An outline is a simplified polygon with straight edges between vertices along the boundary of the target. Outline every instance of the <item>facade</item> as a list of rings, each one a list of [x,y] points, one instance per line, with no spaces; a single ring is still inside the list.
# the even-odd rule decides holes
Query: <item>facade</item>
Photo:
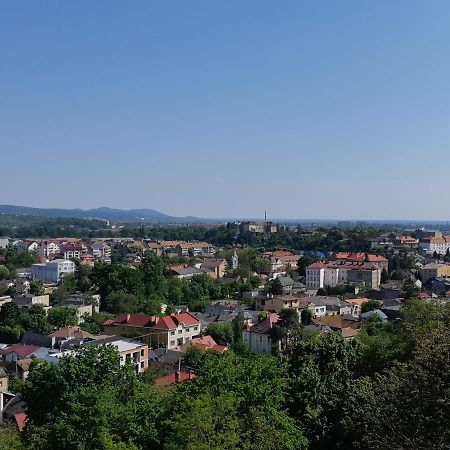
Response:
[[[54,241],[42,241],[39,245],[38,252],[39,250],[39,256],[46,257],[50,256],[51,255],[59,255],[60,251],[60,247],[58,243]]]
[[[278,314],[273,313],[269,313],[266,318],[253,325],[248,325],[243,329],[242,335],[244,343],[248,345],[252,352],[256,354],[271,354],[272,352],[273,346],[278,344],[272,339],[272,329],[279,319]]]
[[[388,265],[389,261],[385,257],[374,254],[357,252],[358,253],[344,252],[338,252],[334,254],[334,258],[338,261],[353,262],[361,262],[370,263],[388,271]]]
[[[37,252],[39,246],[37,242],[36,241],[28,240],[18,240],[13,242],[13,247],[14,251],[19,252]]]
[[[95,311],[95,313],[99,312],[99,296],[97,295],[93,296],[93,298],[86,298],[81,295],[75,294],[63,300],[62,300],[60,305],[68,308],[75,309],[77,317],[78,324],[84,323],[84,317],[88,316],[90,317]]]
[[[92,253],[92,254],[95,258],[100,259],[110,259],[111,257],[111,247],[106,244],[102,242],[96,242],[90,245]]]
[[[176,253],[180,256],[189,256],[193,257],[205,255],[211,255],[215,252],[213,246],[208,243],[204,242],[181,242],[176,245],[175,249]]]
[[[202,268],[200,269],[207,269],[212,271],[212,274],[213,278],[221,278],[225,275],[227,264],[227,263],[225,259],[210,258],[205,258],[202,262],[200,267]]]
[[[199,319],[190,313],[182,313],[180,314],[174,314],[162,317],[150,316],[135,314],[125,314],[119,315],[115,320],[109,320],[104,323],[104,329],[106,334],[119,334],[127,336],[140,336],[140,339],[155,348],[163,347],[169,349],[173,349],[178,348],[184,344],[190,342],[194,337],[198,337],[201,333],[201,324]]]
[[[431,279],[439,277],[450,277],[450,264],[433,263],[429,263],[422,267],[419,271],[422,283],[425,283]]]
[[[285,295],[269,295],[265,297],[263,296],[258,297],[255,299],[256,309],[258,310],[269,311],[277,313],[281,312],[284,309],[293,309],[300,314],[302,310],[308,308],[308,303],[304,297],[299,297],[289,294]]]
[[[317,262],[312,264],[306,268],[306,285],[308,289],[318,289],[326,287],[335,287],[342,284],[363,282],[367,288],[379,290],[382,269],[378,266],[372,263],[345,261],[333,261],[331,262]]]
[[[442,255],[446,254],[449,249],[450,251],[450,236],[434,236],[430,237],[425,237],[421,239],[419,245],[426,253],[431,254],[437,253]]]
[[[83,246],[81,243],[69,242],[60,245],[60,253],[64,259],[68,259],[73,258],[81,259],[81,256],[86,253],[88,253],[83,251]]]
[[[75,271],[75,266],[74,262],[69,260],[63,259],[58,259],[45,263],[32,265],[32,277],[38,279],[45,281],[59,282],[66,274],[73,274]]]
[[[19,296],[14,298],[14,302],[16,303],[18,307],[25,310],[30,308],[34,305],[39,304],[46,308],[50,308],[49,299],[49,295],[33,295],[29,294],[27,295]]]

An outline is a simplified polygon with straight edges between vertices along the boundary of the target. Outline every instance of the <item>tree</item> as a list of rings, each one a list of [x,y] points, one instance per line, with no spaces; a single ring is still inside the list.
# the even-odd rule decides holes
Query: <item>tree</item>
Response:
[[[309,309],[303,309],[301,312],[301,321],[303,325],[308,325],[311,323],[312,317],[312,311]]]
[[[233,327],[231,323],[210,323],[207,328],[207,334],[213,338],[217,344],[222,345],[227,345],[229,346],[233,344],[234,340],[234,331]]]
[[[9,278],[10,274],[10,272],[8,268],[4,265],[0,265],[0,280],[3,280]]]
[[[31,294],[39,296],[44,294],[44,283],[42,280],[36,279],[30,282],[30,292]]]
[[[1,307],[0,312],[0,323],[3,325],[11,324],[15,324],[21,317],[21,313],[20,309],[14,301],[6,303]]]
[[[296,344],[301,338],[301,326],[299,322],[299,316],[296,310],[288,308],[284,308],[279,314],[279,319],[276,323],[274,328],[272,329],[273,333],[274,341],[278,341],[281,343],[281,347],[284,351],[289,347]]]
[[[361,312],[364,313],[374,310],[378,309],[381,307],[381,303],[379,301],[375,300],[369,300],[361,305]]]
[[[22,326],[26,331],[30,331],[39,334],[47,334],[51,332],[51,327],[47,320],[47,316],[44,307],[40,304],[33,304],[27,313],[23,314],[20,321]]]
[[[49,310],[48,315],[48,322],[54,327],[59,329],[71,325],[75,325],[78,323],[76,310],[71,308],[63,307],[54,307]]]
[[[282,295],[284,291],[283,292],[283,287],[279,278],[275,278],[275,279],[271,281],[267,284],[267,288],[265,289],[269,290],[267,291],[274,295]]]

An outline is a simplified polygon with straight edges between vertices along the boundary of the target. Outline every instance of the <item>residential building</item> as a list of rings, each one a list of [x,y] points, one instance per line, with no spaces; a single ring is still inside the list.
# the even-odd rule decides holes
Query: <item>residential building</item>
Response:
[[[106,244],[107,243],[101,242],[95,242],[90,245],[90,246],[92,254],[95,258],[100,259],[105,259],[110,260],[111,256],[111,247]]]
[[[32,266],[32,277],[45,281],[49,281],[58,282],[67,274],[73,274],[75,271],[75,266],[74,262],[66,259],[55,259],[57,260],[50,261],[46,263],[34,264]]]
[[[127,336],[140,336],[143,341],[148,343],[155,348],[164,347],[169,349],[173,349],[177,348],[201,334],[201,324],[198,318],[190,313],[181,313],[160,317],[135,314],[121,314],[116,319],[105,321],[104,326],[105,334],[121,334]]]
[[[393,244],[398,247],[415,247],[419,245],[419,239],[406,235],[402,235],[400,236],[395,236],[393,239]]]
[[[60,253],[60,248],[59,244],[55,241],[41,241],[38,248],[39,256],[45,257],[46,258],[52,255],[59,255]]]
[[[176,245],[175,249],[176,253],[180,256],[191,256],[191,257],[212,255],[214,252],[214,248],[211,244],[204,242],[181,242]]]
[[[274,312],[279,313],[284,309],[292,309],[301,314],[301,311],[308,308],[308,302],[304,297],[300,297],[289,294],[283,295],[273,295],[269,294],[268,296],[258,296],[255,300],[256,309],[261,310]]]
[[[37,242],[32,240],[17,240],[13,242],[13,247],[14,251],[19,252],[37,252],[39,246]]]
[[[210,258],[204,258],[201,264],[200,268],[203,269],[207,269],[211,271],[212,271],[213,277],[214,278],[221,278],[225,275],[227,264],[226,260],[224,259]]]
[[[338,298],[339,297],[315,296],[311,296],[309,297],[305,297],[305,301],[307,302],[312,313],[314,317],[321,317],[327,315],[352,315],[352,305],[346,301]]]
[[[450,264],[436,263],[429,263],[422,267],[419,271],[422,283],[426,283],[430,280],[434,278],[441,277],[446,277],[450,276]]]
[[[280,345],[273,339],[273,329],[279,319],[278,313],[268,313],[266,318],[252,325],[246,325],[242,333],[244,343],[248,345],[252,352],[258,354],[271,354],[272,352],[273,346]]]
[[[49,295],[39,295],[25,294],[27,295],[18,296],[14,298],[14,302],[16,303],[18,307],[25,310],[30,309],[34,305],[38,304],[42,306],[47,309],[50,307],[49,299]]]
[[[89,318],[94,313],[99,312],[99,295],[87,297],[80,294],[74,294],[69,297],[61,301],[60,306],[64,306],[76,310],[78,324],[84,322],[84,317],[88,316]]]
[[[30,358],[34,354],[42,348],[33,345],[29,345],[18,343],[10,346],[4,349],[0,350],[0,354],[3,358],[5,362],[15,362],[21,359]]]
[[[85,252],[83,250],[83,245],[79,242],[67,242],[60,245],[60,253],[64,259],[68,259],[73,258],[81,259],[81,256],[86,253],[87,253],[87,248]]]

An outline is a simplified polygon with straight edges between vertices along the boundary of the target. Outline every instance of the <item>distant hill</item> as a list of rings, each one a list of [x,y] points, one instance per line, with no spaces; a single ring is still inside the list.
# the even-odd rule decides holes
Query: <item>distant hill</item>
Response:
[[[0,205],[0,213],[15,215],[28,215],[45,217],[86,218],[91,218],[107,220],[115,222],[152,222],[193,223],[203,221],[195,217],[178,217],[170,216],[160,212],[150,209],[135,209],[127,210],[115,209],[104,207],[89,210],[77,209],[43,208],[37,208],[13,205]]]

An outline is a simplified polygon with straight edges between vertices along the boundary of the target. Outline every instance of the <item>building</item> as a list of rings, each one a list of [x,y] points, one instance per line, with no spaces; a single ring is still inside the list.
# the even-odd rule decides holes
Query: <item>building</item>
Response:
[[[236,249],[234,249],[233,254],[231,258],[231,269],[234,270],[238,268],[239,264],[239,260]]]
[[[106,244],[103,242],[95,242],[90,245],[90,248],[93,256],[97,259],[103,259],[110,260],[111,258],[111,247]]]
[[[255,298],[255,306],[257,310],[272,311],[270,312],[280,313],[284,309],[292,309],[301,314],[301,311],[308,308],[308,303],[304,297],[300,297],[289,294],[285,295],[273,295],[269,294],[268,296],[259,296]]]
[[[214,248],[211,244],[204,242],[179,242],[175,248],[175,252],[180,256],[191,257],[212,255],[214,252]]]
[[[399,247],[417,247],[419,244],[419,239],[410,236],[404,235],[400,235],[402,236],[396,236],[393,238],[393,242],[394,246]]]
[[[334,254],[334,258],[338,261],[355,262],[362,262],[371,263],[382,269],[388,271],[388,267],[389,261],[382,256],[374,254],[358,252],[354,253],[350,252],[338,252]]]
[[[50,308],[49,295],[36,295],[29,294],[25,295],[14,297],[14,301],[18,307],[25,310],[30,309],[33,305],[37,305],[37,304],[41,305],[46,309]]]
[[[265,319],[261,320],[253,325],[246,325],[242,333],[244,343],[248,345],[252,352],[258,354],[272,354],[273,346],[280,345],[273,338],[273,329],[279,318],[278,314],[274,313],[269,313]]]
[[[60,305],[71,309],[75,309],[77,317],[78,324],[84,323],[84,317],[88,316],[89,318],[94,313],[99,313],[99,295],[95,295],[90,297],[86,297],[82,295],[78,294],[74,294],[69,297],[61,301]]]
[[[420,240],[419,245],[426,253],[431,254],[437,253],[438,254],[445,255],[450,249],[450,236],[432,236],[430,237],[425,237]]]
[[[306,297],[305,299],[309,306],[308,306],[312,313],[313,317],[322,317],[328,315],[351,315],[353,308],[351,304],[337,297],[317,296],[310,297]]]
[[[67,242],[60,245],[60,253],[64,259],[68,259],[73,258],[81,259],[81,256],[88,252],[83,250],[83,245],[79,242]]]
[[[422,267],[419,271],[422,283],[425,283],[434,278],[449,277],[450,275],[450,265],[441,263],[429,263]]]
[[[13,247],[14,251],[19,252],[37,252],[39,246],[37,242],[32,240],[17,240],[13,242]]]
[[[52,255],[59,255],[60,253],[60,248],[59,244],[55,241],[41,241],[38,248],[39,256],[47,258],[48,257]]]
[[[4,349],[0,350],[0,354],[3,358],[5,362],[15,362],[21,359],[29,358],[41,349],[40,347],[32,345],[28,345],[20,343],[16,343]]]
[[[137,314],[121,314],[115,319],[106,321],[103,325],[106,334],[119,334],[127,336],[139,336],[145,342],[156,348],[163,347],[169,349],[175,349],[190,341],[201,334],[201,324],[199,319],[190,313],[181,313],[160,317]]]
[[[372,263],[349,261],[333,261],[329,262],[320,261],[312,264],[306,268],[306,285],[308,289],[318,289],[326,287],[334,287],[345,284],[351,284],[364,283],[366,288],[378,290],[380,285],[382,268]]]
[[[265,268],[265,273],[272,273],[285,272],[289,268],[294,270],[298,269],[298,262],[301,257],[300,255],[295,255],[290,252],[286,251],[276,251],[272,252],[267,252],[263,255],[267,260],[267,264]]]
[[[227,263],[225,259],[209,258],[205,258],[201,263],[200,269],[207,269],[212,272],[213,279],[214,278],[222,278],[225,274],[227,266]]]
[[[33,264],[31,273],[33,278],[40,279],[46,281],[58,282],[67,274],[73,274],[75,271],[75,266],[74,262],[66,259],[57,259],[46,263]]]

